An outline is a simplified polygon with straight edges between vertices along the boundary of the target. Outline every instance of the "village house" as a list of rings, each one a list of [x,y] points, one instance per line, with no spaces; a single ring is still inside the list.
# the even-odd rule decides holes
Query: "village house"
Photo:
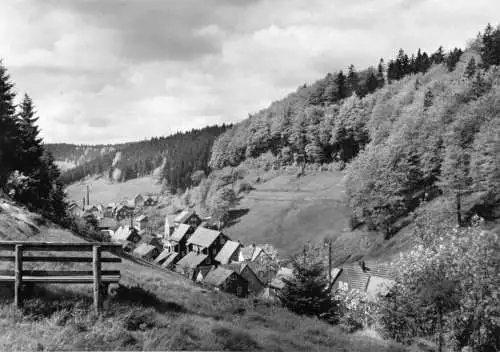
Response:
[[[201,282],[205,279],[209,272],[215,269],[217,267],[214,265],[207,266],[209,265],[205,266],[202,266],[198,267],[198,272],[196,278],[195,276],[195,281],[200,282]]]
[[[249,294],[255,295],[259,295],[264,290],[265,286],[261,281],[257,275],[252,269],[250,265],[246,263],[234,263],[230,264],[221,266],[227,269],[229,269],[235,272],[244,278],[248,283],[248,290]]]
[[[181,224],[187,224],[195,228],[199,226],[201,222],[201,220],[194,210],[184,210],[175,217],[174,222],[174,227],[178,227]]]
[[[164,259],[160,265],[165,268],[171,269],[171,271],[182,257],[179,253],[174,252],[170,252],[170,254]]]
[[[134,207],[139,208],[143,207],[144,205],[144,198],[141,194],[137,194],[133,199],[133,201]]]
[[[228,240],[224,245],[215,258],[215,260],[221,264],[230,264],[230,263],[239,261],[240,251],[241,245],[239,242]]]
[[[261,292],[261,297],[272,300],[276,300],[279,292],[285,287],[285,282],[282,280],[291,280],[294,276],[293,269],[285,267],[281,267],[278,271],[276,275],[270,282],[266,288]]]
[[[175,252],[180,253],[182,257],[187,253],[188,249],[187,246],[187,242],[193,233],[195,229],[188,225],[184,224],[180,224],[175,230],[173,234],[171,235],[166,243],[165,248]]]
[[[132,217],[134,212],[134,208],[124,204],[117,206],[115,213],[115,216],[118,221],[120,221],[127,218]]]
[[[104,211],[103,216],[106,217],[110,218],[114,217],[115,211],[117,207],[116,203],[110,203],[104,207]]]
[[[136,217],[134,221],[134,227],[135,227],[140,231],[145,231],[148,227],[149,220],[147,216],[145,215],[139,215],[141,216]]]
[[[221,232],[204,228],[198,227],[195,231],[193,235],[187,240],[188,250],[191,252],[208,255],[211,259],[215,259],[216,256],[229,238],[223,234]]]
[[[80,216],[81,212],[81,210],[77,203],[76,202],[72,202],[68,205],[67,210],[68,214],[69,214],[72,216]]]
[[[146,243],[142,243],[138,246],[137,246],[133,252],[133,254],[143,259],[150,260],[152,260],[156,258],[159,254],[159,250],[156,246]]]
[[[141,237],[136,229],[132,227],[128,226],[120,226],[114,233],[112,240],[118,242],[125,242],[138,243],[141,239]]]
[[[208,257],[210,256],[203,254],[199,254],[195,252],[189,252],[183,257],[179,260],[175,266],[175,271],[184,275],[193,280],[197,277],[200,267],[204,266],[208,266],[213,264],[213,260]]]
[[[158,204],[158,197],[154,197],[150,195],[149,195],[145,197],[143,205],[145,207],[150,207]]]
[[[268,256],[265,252],[262,247],[252,244],[241,248],[238,261],[243,262],[241,261],[254,262],[261,262],[269,258]]]
[[[332,291],[342,290],[347,291],[357,290],[359,292],[366,293],[368,299],[371,301],[378,299],[379,295],[386,295],[394,285],[395,281],[395,277],[390,266],[388,264],[384,264],[372,262],[364,262],[360,262],[347,264],[339,268],[332,269]]]
[[[248,294],[248,282],[241,276],[232,270],[221,267],[219,267],[209,272],[203,281],[204,283],[214,287],[222,291],[235,294],[239,297],[246,297]]]
[[[83,212],[84,216],[91,214],[97,219],[101,219],[102,218],[104,213],[104,209],[102,205],[98,204],[99,205],[91,205],[85,206]]]

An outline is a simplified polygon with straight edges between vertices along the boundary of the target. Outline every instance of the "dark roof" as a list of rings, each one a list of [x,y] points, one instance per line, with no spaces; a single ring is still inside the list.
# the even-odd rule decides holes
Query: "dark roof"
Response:
[[[239,242],[229,240],[227,241],[226,241],[224,245],[215,258],[215,260],[221,263],[222,264],[229,264],[230,259],[238,249],[241,245]]]
[[[231,275],[235,273],[234,271],[221,267],[219,267],[209,272],[203,281],[208,284],[215,286],[219,286],[225,282]]]
[[[178,262],[176,266],[179,268],[187,267],[192,269],[197,267],[209,256],[202,254],[198,254],[194,252],[190,252],[185,256]]]
[[[178,259],[180,256],[180,254],[176,252],[171,252],[171,253],[165,260],[161,265],[164,267],[168,267],[174,263],[176,259]]]
[[[176,228],[174,232],[170,237],[170,240],[178,242],[181,242],[182,240],[186,235],[190,229],[190,226],[185,224],[180,224],[179,227]]]
[[[187,243],[189,244],[193,244],[198,245],[202,247],[208,247],[216,240],[219,235],[221,235],[221,232],[204,228],[198,227],[194,233],[189,239]]]
[[[144,256],[150,254],[156,247],[152,245],[145,243],[141,243],[133,252],[133,253],[140,256]]]
[[[155,260],[155,262],[159,263],[162,262],[168,258],[173,252],[170,251],[166,249],[164,250],[163,250]]]

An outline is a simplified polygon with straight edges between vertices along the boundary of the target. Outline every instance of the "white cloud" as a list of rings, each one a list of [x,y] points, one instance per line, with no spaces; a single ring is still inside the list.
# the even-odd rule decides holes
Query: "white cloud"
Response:
[[[400,47],[412,52],[420,47],[433,52],[440,44],[448,48],[458,45],[462,46],[490,21],[495,23],[494,14],[500,13],[500,3],[495,0],[458,0],[451,3],[440,0],[352,0],[348,2],[337,0],[260,0],[168,1],[152,0],[119,2],[99,0],[75,1],[45,0],[12,0],[0,4],[0,53],[20,93],[26,91],[31,94],[38,108],[43,135],[48,142],[105,143],[136,140],[151,136],[167,134],[208,124],[238,121],[294,90],[303,82],[312,82],[330,72],[345,68],[352,63],[359,68],[375,65],[380,57],[392,58]]]

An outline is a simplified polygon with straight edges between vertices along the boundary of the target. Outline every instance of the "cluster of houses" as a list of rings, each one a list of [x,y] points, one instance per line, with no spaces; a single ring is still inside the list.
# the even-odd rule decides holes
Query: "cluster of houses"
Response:
[[[193,280],[242,297],[254,295],[273,300],[285,284],[284,280],[293,278],[293,270],[285,266],[276,271],[270,269],[269,263],[271,259],[262,247],[253,244],[245,246],[238,241],[233,241],[207,219],[203,219],[193,210],[185,210],[175,215],[166,215],[163,234],[153,234],[148,217],[137,210],[158,205],[158,197],[137,195],[133,200],[123,202],[119,204],[111,203],[106,206],[100,205],[88,205],[74,214],[84,217],[94,217],[98,222],[98,229],[109,236],[112,241],[122,243],[125,251],[129,251],[138,257],[154,262],[158,265],[175,271]],[[374,300],[381,294],[386,294],[395,282],[388,265],[361,262],[349,264],[333,269],[331,273],[331,290],[357,290],[366,293],[369,300]],[[129,218],[128,224],[119,226],[120,222]],[[77,208],[72,204],[69,210]]]

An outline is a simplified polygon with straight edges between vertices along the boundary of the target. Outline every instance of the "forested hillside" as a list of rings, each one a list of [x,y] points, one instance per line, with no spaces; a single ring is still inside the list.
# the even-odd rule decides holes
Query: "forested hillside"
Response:
[[[462,225],[474,212],[487,219],[499,216],[494,212],[499,202],[500,168],[500,29],[489,26],[463,51],[457,48],[445,53],[441,47],[431,55],[420,52],[410,57],[402,50],[384,67],[382,60],[376,70],[372,68],[358,75],[351,65],[347,76],[340,72],[335,75],[329,74],[323,79],[308,87],[304,86],[284,99],[253,115],[218,138],[213,148],[210,165],[215,168],[238,165],[245,159],[267,154],[276,166],[294,163],[322,163],[334,161],[347,165],[347,193],[353,213],[352,227],[364,223],[371,229],[383,232],[388,237],[398,230],[398,221],[424,201],[444,193],[455,201],[457,222]],[[466,212],[462,206],[465,198],[473,202]]]
[[[197,170],[208,171],[208,162],[213,142],[217,136],[231,126],[225,125],[221,126],[211,126],[186,132],[179,132],[171,136],[154,138],[144,141],[119,145],[101,146],[76,146],[60,144],[54,145],[49,145],[49,149],[53,150],[58,160],[75,160],[79,160],[83,157],[95,153],[94,158],[67,171],[62,175],[62,179],[65,184],[70,184],[91,175],[106,173],[109,177],[117,181],[124,181],[150,174],[157,168],[162,167],[161,177],[166,180],[174,193],[178,188],[185,188],[190,185],[192,173]]]
[[[78,145],[63,143],[56,143],[54,144],[46,144],[45,147],[54,157],[57,162],[69,166],[66,168],[71,168],[83,164],[96,158],[112,152],[124,146],[122,145]]]

